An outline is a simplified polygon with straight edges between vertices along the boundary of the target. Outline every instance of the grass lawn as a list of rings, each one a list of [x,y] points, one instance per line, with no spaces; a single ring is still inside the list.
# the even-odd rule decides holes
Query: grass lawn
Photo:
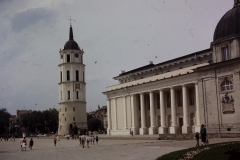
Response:
[[[193,160],[240,160],[240,144],[239,142],[231,143],[228,142],[224,143],[220,143],[208,145],[207,146],[195,147],[178,151],[172,152],[168,154],[162,156],[157,159],[158,160],[176,160],[182,156],[184,154],[189,151],[193,151],[198,149],[202,149],[208,146],[211,148],[206,150],[205,150],[194,156]],[[227,144],[225,145],[222,144]]]

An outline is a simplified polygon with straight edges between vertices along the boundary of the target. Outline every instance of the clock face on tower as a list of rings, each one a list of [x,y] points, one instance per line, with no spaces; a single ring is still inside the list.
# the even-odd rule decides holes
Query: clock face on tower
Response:
[[[78,52],[77,54],[76,52],[75,57],[78,58],[79,56]]]

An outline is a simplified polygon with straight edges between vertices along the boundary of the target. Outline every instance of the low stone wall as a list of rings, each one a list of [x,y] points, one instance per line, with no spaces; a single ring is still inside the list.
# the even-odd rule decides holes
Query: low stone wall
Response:
[[[159,140],[190,140],[194,139],[195,134],[191,133],[187,134],[159,134]],[[235,138],[240,137],[240,133],[208,133],[207,136],[208,139],[219,138]]]

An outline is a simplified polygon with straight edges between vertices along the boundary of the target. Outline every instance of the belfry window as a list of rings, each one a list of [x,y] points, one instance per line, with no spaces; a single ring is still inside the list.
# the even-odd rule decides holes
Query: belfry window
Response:
[[[221,91],[233,90],[233,83],[229,80],[226,78],[225,79],[221,84]]]
[[[68,69],[67,74],[67,81],[70,81],[70,71]]]
[[[227,45],[226,47],[222,47],[221,49],[222,55],[222,61],[225,61],[230,59],[229,47]]]
[[[60,82],[62,82],[62,70],[60,73]]]
[[[83,70],[83,82],[85,82],[85,74]]]
[[[73,107],[73,111],[75,111],[75,107]]]
[[[80,71],[76,70],[76,81],[79,81],[79,72]]]
[[[70,54],[67,54],[67,62],[70,62]]]
[[[67,92],[68,94],[67,93],[68,97],[67,99],[69,100],[70,98],[70,91]]]

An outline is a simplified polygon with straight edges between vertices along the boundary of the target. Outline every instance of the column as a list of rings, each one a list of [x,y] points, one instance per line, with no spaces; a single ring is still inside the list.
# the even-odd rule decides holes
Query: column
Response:
[[[146,113],[145,106],[144,97],[144,93],[141,93],[140,95],[140,99],[141,113],[141,122],[140,135],[145,135],[147,133],[146,122]]]
[[[109,99],[107,99],[107,109],[108,123],[107,134],[110,135],[111,125],[111,100]]]
[[[114,130],[117,130],[118,126],[117,128],[117,100],[115,97],[113,100],[113,104],[114,118],[114,123],[113,121],[114,125]]]
[[[160,110],[161,122],[161,126],[159,128],[159,134],[166,134],[167,129],[166,126],[166,118],[165,107],[164,92],[163,90],[158,91],[160,92]]]
[[[175,90],[173,87],[170,89],[171,99],[171,121],[172,121],[170,129],[170,134],[176,134],[177,132],[178,126],[177,128],[177,123],[176,110],[175,95]]]
[[[190,128],[188,118],[189,120],[188,116],[188,112],[187,97],[187,89],[186,85],[183,85],[182,87],[183,103],[183,120],[182,133],[188,133],[190,132]]]
[[[124,96],[123,99],[123,112],[124,116],[123,114],[124,122],[124,130],[127,130],[127,115],[126,102],[126,96]]]
[[[149,94],[150,96],[150,119],[151,125],[149,129],[149,135],[157,134],[156,133],[156,117],[154,103],[154,94],[152,90]]]
[[[200,120],[200,113],[199,100],[199,96],[198,83],[195,83],[195,100],[196,98],[195,103],[196,107],[195,120],[196,120],[195,123],[195,132],[199,132],[201,127]]]
[[[131,95],[131,111],[132,121],[132,125],[131,130],[133,130],[134,134],[138,134],[138,124],[137,126],[138,119],[137,112],[136,99],[136,95]]]

